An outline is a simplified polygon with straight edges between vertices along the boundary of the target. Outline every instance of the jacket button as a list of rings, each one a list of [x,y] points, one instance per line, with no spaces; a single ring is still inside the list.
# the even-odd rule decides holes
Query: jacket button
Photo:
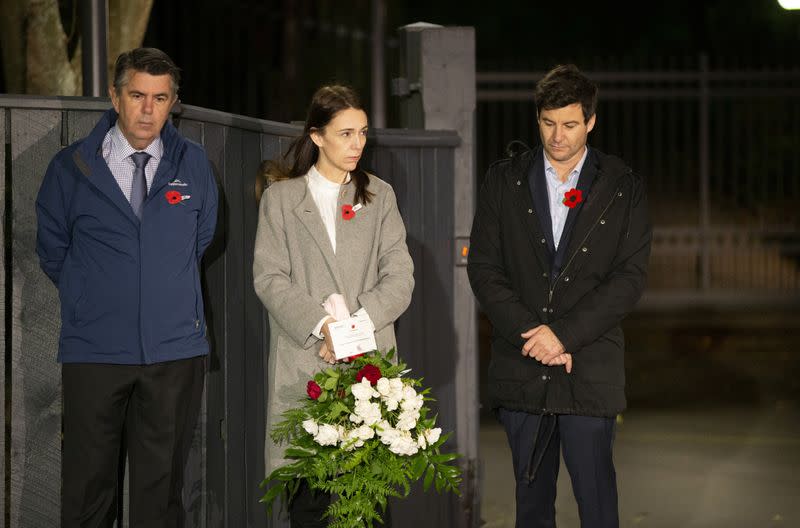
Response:
[[[551,308],[547,311],[549,311],[549,313],[553,313],[553,309]]]
[[[546,278],[548,277],[548,273],[546,272],[545,271],[542,275],[542,277]]]
[[[564,280],[565,282],[569,282],[570,278],[567,276],[568,277],[564,277]]]
[[[200,321],[198,320],[196,320],[195,323],[195,328],[198,329],[199,329],[200,325]]]
[[[519,180],[518,179],[516,183],[519,187],[521,185],[521,181]]]
[[[548,380],[548,376],[546,375],[542,375],[541,378],[543,381],[547,381]]]
[[[543,307],[542,310],[543,312],[547,313],[548,310],[547,307]]]
[[[542,238],[541,241],[542,244],[546,243],[546,239],[544,238]]]
[[[604,219],[601,219],[600,222],[601,225],[604,225],[606,223]]]
[[[533,213],[533,210],[532,209],[528,209],[528,213],[531,214]]]
[[[583,247],[582,250],[582,252],[586,253],[588,250],[588,248],[587,247]]]
[[[622,192],[620,192],[619,191],[618,196],[621,197],[623,196]]]

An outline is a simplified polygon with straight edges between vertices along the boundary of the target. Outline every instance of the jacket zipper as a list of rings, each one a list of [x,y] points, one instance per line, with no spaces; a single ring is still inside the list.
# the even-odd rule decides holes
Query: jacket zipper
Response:
[[[604,216],[613,203],[620,191],[620,187],[618,187],[614,193],[611,200],[603,210],[595,222],[578,245],[578,248],[582,247],[599,222]],[[561,277],[567,270],[573,261],[579,250],[576,250],[569,259],[567,263],[551,283],[549,288],[548,305],[548,311],[551,307],[553,294],[555,285]]]

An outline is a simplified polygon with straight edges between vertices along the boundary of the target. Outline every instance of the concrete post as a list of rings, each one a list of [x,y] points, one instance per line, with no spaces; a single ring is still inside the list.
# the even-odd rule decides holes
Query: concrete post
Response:
[[[455,151],[454,214],[453,248],[456,265],[453,270],[453,317],[457,363],[455,377],[457,427],[456,438],[458,449],[463,456],[464,480],[458,522],[459,527],[478,527],[480,520],[480,496],[478,484],[478,440],[479,420],[478,341],[476,304],[467,278],[466,265],[470,231],[475,209],[475,126],[476,92],[475,33],[473,27],[445,27],[422,23],[400,27],[402,46],[401,73],[404,77],[393,82],[393,94],[400,96],[402,127],[457,131],[462,141]]]

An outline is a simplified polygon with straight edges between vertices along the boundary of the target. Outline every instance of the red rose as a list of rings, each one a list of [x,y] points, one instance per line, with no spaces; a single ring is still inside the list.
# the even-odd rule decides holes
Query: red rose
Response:
[[[352,219],[355,215],[356,214],[354,210],[353,211],[353,206],[348,204],[346,204],[342,206],[342,216],[344,220],[348,220]]]
[[[311,399],[316,400],[321,396],[322,390],[320,386],[314,381],[310,380],[307,385],[307,394]]]
[[[176,191],[167,191],[165,194],[166,199],[169,204],[176,204],[182,202],[182,196],[180,192]]]
[[[370,381],[371,385],[375,385],[382,376],[380,369],[374,365],[368,364],[359,370],[356,375],[356,381],[361,382],[363,378],[367,378]]]
[[[573,208],[577,205],[582,202],[582,190],[573,188],[566,192],[565,193],[563,202],[568,208]]]

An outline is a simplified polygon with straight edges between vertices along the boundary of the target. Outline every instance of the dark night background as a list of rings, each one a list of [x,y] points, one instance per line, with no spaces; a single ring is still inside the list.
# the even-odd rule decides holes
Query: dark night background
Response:
[[[543,71],[558,63],[572,60],[584,70],[653,68],[672,69],[695,64],[700,53],[708,53],[710,67],[735,67],[759,69],[797,64],[800,35],[800,12],[784,11],[775,0],[684,0],[672,2],[597,1],[545,2],[510,0],[491,3],[474,1],[440,0],[433,2],[386,1],[386,82],[398,73],[398,26],[421,21],[445,25],[475,26],[478,70]],[[302,120],[306,103],[316,86],[334,80],[354,85],[369,104],[371,2],[367,0],[334,1],[330,0],[250,0],[174,2],[155,1],[144,44],[164,48],[184,70],[182,100],[190,104],[279,121]],[[389,98],[389,126],[396,126],[396,109]]]

